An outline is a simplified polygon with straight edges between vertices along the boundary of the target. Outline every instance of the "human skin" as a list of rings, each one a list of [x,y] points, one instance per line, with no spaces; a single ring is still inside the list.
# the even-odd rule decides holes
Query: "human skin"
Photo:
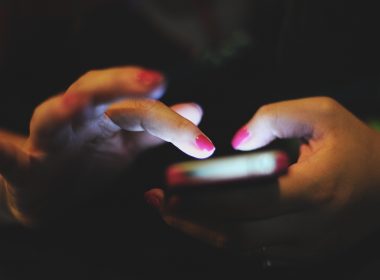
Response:
[[[81,199],[101,190],[104,185],[109,185],[115,177],[128,166],[141,151],[165,142],[169,142],[191,156],[201,158],[210,156],[215,148],[209,139],[197,126],[202,116],[202,110],[196,103],[177,104],[169,108],[158,100],[165,90],[165,77],[158,72],[133,66],[129,66],[88,72],[71,85],[66,92],[52,97],[36,108],[30,123],[30,132],[28,136],[19,136],[6,131],[0,131],[0,183],[2,206],[13,220],[29,225],[36,225],[55,218]]]
[[[246,253],[263,253],[271,263],[306,263],[323,261],[341,254],[379,229],[379,223],[376,218],[380,210],[380,173],[378,169],[380,165],[380,134],[370,128],[337,102],[329,97],[314,97],[304,99],[292,100],[266,105],[259,109],[250,121],[239,130],[231,141],[236,150],[249,151],[263,147],[275,139],[297,138],[302,140],[299,150],[298,160],[288,168],[288,172],[280,177],[273,185],[240,189],[231,188],[215,192],[200,192],[189,195],[178,195],[166,197],[162,189],[152,189],[145,194],[148,202],[155,201],[167,223],[183,232],[216,246]]]

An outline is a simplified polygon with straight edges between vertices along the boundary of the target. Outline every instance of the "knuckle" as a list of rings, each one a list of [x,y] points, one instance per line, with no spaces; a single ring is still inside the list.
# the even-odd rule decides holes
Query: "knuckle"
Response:
[[[258,115],[268,115],[272,113],[273,113],[274,109],[272,104],[267,104],[262,106],[258,109],[257,114]]]
[[[269,104],[261,106],[255,116],[256,119],[266,120],[270,123],[272,127],[276,127],[278,123],[279,118],[278,111],[276,108],[276,104]]]
[[[316,104],[318,104],[318,109],[322,114],[326,115],[330,115],[336,113],[336,111],[340,108],[340,104],[337,101],[330,97],[317,97],[317,101]]]
[[[153,99],[145,99],[137,101],[137,105],[138,109],[139,110],[145,115],[150,117],[151,118],[155,118],[159,111],[166,110],[170,110],[165,104],[160,101]],[[190,121],[179,115],[177,115],[178,117],[177,118],[173,118],[168,115],[168,117],[172,122],[172,126],[176,128],[174,129],[177,131],[181,131],[183,132],[188,130],[192,123]]]
[[[176,130],[182,132],[189,130],[191,123],[188,121],[184,119],[179,119],[176,125]]]
[[[162,102],[152,99],[147,99],[135,99],[132,104],[133,104],[132,107],[143,116],[148,119],[152,119],[156,118],[160,111],[164,109],[165,105],[164,106]]]
[[[162,103],[162,102],[152,99],[144,99],[137,102],[137,105],[144,114],[153,114],[158,110],[159,110],[164,106]]]

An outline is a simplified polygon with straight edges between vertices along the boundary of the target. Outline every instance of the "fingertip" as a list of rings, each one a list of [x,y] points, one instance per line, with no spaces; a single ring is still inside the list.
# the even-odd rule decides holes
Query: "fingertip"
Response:
[[[202,134],[199,134],[193,141],[187,142],[180,142],[176,143],[172,142],[175,146],[185,153],[192,157],[200,159],[204,159],[209,157],[213,154],[215,150],[215,146],[214,145],[209,138]]]
[[[140,84],[145,86],[152,87],[157,86],[157,85],[162,83],[164,79],[164,76],[159,72],[154,70],[148,69],[142,69],[140,70],[139,70],[136,76],[136,81]]]
[[[240,151],[249,151],[253,150],[253,148],[241,146],[234,148],[235,150]]]
[[[166,83],[161,83],[163,84],[160,84],[151,90],[152,91],[148,94],[149,96],[150,97],[154,99],[160,99],[164,94],[166,90]]]
[[[189,147],[181,148],[179,147],[183,152],[192,157],[199,159],[204,159],[209,157],[214,153],[215,149],[214,147],[214,149],[210,151],[200,150],[199,148],[195,147]]]
[[[209,151],[198,151],[191,154],[192,156],[196,158],[201,159],[209,158],[214,153],[215,149],[214,147],[213,150]]]
[[[180,103],[182,104],[177,104],[172,106],[171,108],[180,115],[185,118],[192,122],[193,124],[198,125],[200,122],[202,118],[203,114],[203,110],[199,104],[195,103]]]
[[[234,147],[235,150],[242,151],[251,151],[262,147],[266,145],[266,143],[262,144],[257,143],[257,139],[251,138],[253,139],[248,139],[248,140],[241,143],[236,147]]]
[[[203,111],[202,107],[198,104],[194,102],[188,104],[190,105],[197,110],[200,115],[203,115]]]
[[[203,134],[201,134],[197,136],[195,140],[196,144],[196,145],[198,148],[200,150],[209,152],[214,150],[215,148],[214,144],[211,141],[208,137]]]
[[[234,136],[231,142],[232,147],[237,150],[244,150],[248,148],[244,145],[251,139],[251,133],[248,128],[248,127],[244,126],[246,127],[242,127]]]
[[[198,155],[202,158],[208,157],[212,155],[214,153],[215,149],[215,147],[211,140],[206,136],[203,134],[201,134],[196,137],[195,142],[198,149],[201,153]]]

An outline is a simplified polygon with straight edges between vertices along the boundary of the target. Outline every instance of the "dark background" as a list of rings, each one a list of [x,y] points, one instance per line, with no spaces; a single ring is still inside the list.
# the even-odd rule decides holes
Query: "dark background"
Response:
[[[275,101],[306,96],[325,95],[335,98],[364,120],[378,117],[379,91],[379,55],[378,30],[380,26],[375,1],[279,1],[255,1],[250,28],[254,44],[219,65],[199,60],[158,31],[152,23],[139,14],[132,1],[84,1],[80,3],[73,1],[18,1],[0,1],[1,44],[0,107],[0,127],[27,135],[29,120],[35,106],[53,94],[63,91],[82,74],[89,70],[122,65],[140,65],[163,71],[167,75],[169,86],[163,101],[168,104],[187,101],[197,101],[206,111],[201,127],[213,140],[217,148],[216,155],[231,154],[230,140],[237,128],[247,121],[261,105]],[[370,238],[340,258],[306,269],[294,268],[288,269],[262,270],[259,259],[231,255],[217,250],[176,232],[161,221],[159,214],[144,203],[143,192],[151,187],[163,185],[164,166],[172,162],[188,159],[186,155],[167,145],[141,155],[136,164],[115,182],[105,187],[104,195],[91,197],[72,213],[41,230],[29,230],[15,226],[0,228],[0,279],[112,279],[179,278],[242,278],[246,275],[258,279],[269,279],[288,276],[295,278],[364,278],[369,266],[376,267],[378,245],[377,237]]]

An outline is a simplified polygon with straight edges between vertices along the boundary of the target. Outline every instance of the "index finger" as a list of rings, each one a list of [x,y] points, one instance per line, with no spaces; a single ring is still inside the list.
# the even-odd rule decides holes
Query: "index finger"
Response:
[[[130,131],[145,131],[167,142],[171,143],[187,154],[199,158],[204,158],[209,156],[214,152],[215,148],[209,138],[193,123],[162,103],[152,99],[132,99],[116,103],[110,106],[106,114],[115,124],[123,129]]]

